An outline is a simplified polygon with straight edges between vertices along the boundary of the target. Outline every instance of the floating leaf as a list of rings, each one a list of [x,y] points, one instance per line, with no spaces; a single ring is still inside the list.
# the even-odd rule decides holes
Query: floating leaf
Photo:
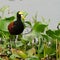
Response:
[[[41,34],[43,37],[44,38],[48,41],[50,38],[49,36],[45,34]]]
[[[17,54],[22,58],[24,59],[28,57],[27,56],[23,51],[19,50],[17,50]]]
[[[51,37],[51,38],[60,40],[60,37],[57,35],[55,34],[59,34],[57,32],[59,31],[55,31],[49,30],[45,32],[47,33],[46,34]]]
[[[17,41],[16,43],[16,47],[19,48],[19,47],[24,45],[23,44],[21,41]]]
[[[60,36],[60,28],[59,30],[55,30],[55,35]]]
[[[42,24],[39,22],[38,22],[34,24],[33,29],[34,30],[37,32],[44,32],[44,31],[47,26],[48,25]]]
[[[46,31],[46,34],[51,37],[54,38],[56,38],[54,31],[50,30]]]
[[[24,23],[26,23],[30,26],[32,26],[31,22],[27,21]]]
[[[49,55],[55,53],[56,51],[56,43],[53,42],[50,47],[48,46],[46,46],[45,51],[45,53]]]
[[[32,57],[25,59],[28,60],[41,60],[36,56],[32,56]]]
[[[32,48],[27,51],[29,57],[30,55],[30,57],[33,56],[33,54],[36,54],[36,49],[34,47]]]
[[[15,19],[15,17],[13,16],[6,18],[5,19],[10,21]]]
[[[14,20],[14,18],[13,16],[11,17],[0,20],[0,30],[3,31],[8,32],[8,27],[9,23]],[[8,21],[8,19],[9,19],[9,20]],[[12,20],[12,19],[13,19],[13,20]]]
[[[12,54],[9,58],[11,60],[16,60],[16,57],[20,57],[16,54]]]

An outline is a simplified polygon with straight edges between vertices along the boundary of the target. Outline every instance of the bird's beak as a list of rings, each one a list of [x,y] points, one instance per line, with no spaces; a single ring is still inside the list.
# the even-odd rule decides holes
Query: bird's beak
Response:
[[[21,16],[22,20],[26,20],[25,19],[23,11],[21,11],[18,13],[22,15]]]

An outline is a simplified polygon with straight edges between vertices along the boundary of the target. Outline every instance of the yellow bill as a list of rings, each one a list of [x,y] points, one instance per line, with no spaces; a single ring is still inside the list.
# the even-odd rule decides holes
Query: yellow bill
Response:
[[[20,19],[25,20],[24,12],[22,10],[21,12],[20,10],[19,15],[20,13],[22,18]]]

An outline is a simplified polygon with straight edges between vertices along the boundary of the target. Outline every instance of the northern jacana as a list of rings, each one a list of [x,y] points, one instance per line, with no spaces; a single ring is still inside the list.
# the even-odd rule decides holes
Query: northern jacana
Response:
[[[11,22],[8,26],[9,33],[12,35],[17,35],[22,33],[24,29],[24,25],[21,19],[22,15],[22,12],[18,11],[17,13],[17,17],[16,21]]]

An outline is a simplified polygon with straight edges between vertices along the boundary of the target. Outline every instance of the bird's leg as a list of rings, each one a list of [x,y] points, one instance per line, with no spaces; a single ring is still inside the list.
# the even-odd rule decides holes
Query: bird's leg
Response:
[[[18,39],[18,35],[16,35],[15,41],[15,45]]]

